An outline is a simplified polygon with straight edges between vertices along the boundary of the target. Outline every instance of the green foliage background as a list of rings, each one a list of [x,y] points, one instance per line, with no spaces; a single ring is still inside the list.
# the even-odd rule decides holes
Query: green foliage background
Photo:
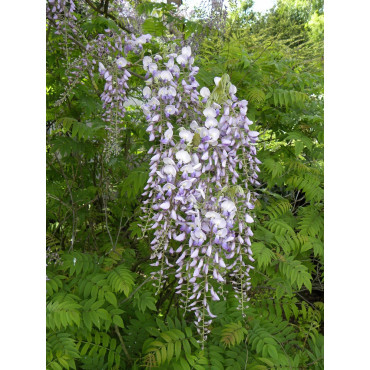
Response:
[[[232,7],[228,17],[226,31],[204,30],[202,20],[173,19],[174,5],[141,2],[137,10],[146,16],[143,30],[157,36],[169,31],[164,25],[170,23],[175,31],[186,39],[194,32],[205,32],[195,62],[201,68],[197,78],[201,86],[213,87],[213,77],[227,73],[238,89],[237,96],[249,100],[248,116],[261,134],[258,146],[258,157],[262,162],[252,248],[255,260],[255,270],[251,271],[252,283],[250,307],[245,320],[235,308],[238,304],[231,294],[226,301],[214,302],[212,310],[217,316],[212,325],[212,333],[202,350],[191,319],[177,306],[173,277],[157,296],[150,282],[150,240],[138,225],[142,191],[148,177],[148,160],[146,153],[150,146],[143,117],[137,109],[128,110],[123,124],[122,153],[107,160],[104,146],[105,132],[100,97],[104,85],[98,75],[84,76],[72,89],[62,105],[55,104],[65,92],[67,67],[81,52],[70,43],[68,59],[62,37],[47,31],[47,256],[47,369],[136,369],[143,368],[174,369],[323,369],[323,51],[322,2],[284,0],[264,16],[251,12],[251,2],[245,2],[242,7]],[[106,27],[118,27],[113,20],[91,9],[91,18],[80,20],[85,37],[93,38]],[[135,98],[144,84],[140,78],[131,77],[131,94]]]

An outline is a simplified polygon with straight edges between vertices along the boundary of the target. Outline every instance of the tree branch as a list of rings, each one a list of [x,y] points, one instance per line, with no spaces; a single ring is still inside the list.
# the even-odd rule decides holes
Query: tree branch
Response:
[[[107,17],[115,21],[119,28],[129,33],[131,33],[131,31],[126,28],[115,16],[107,12],[105,14],[105,7],[108,7],[108,0],[106,2],[103,10],[102,10],[97,7],[89,0],[85,0],[86,3],[94,10],[98,13]]]
[[[67,177],[60,162],[56,154],[55,156],[56,160],[59,164],[62,175],[66,183],[67,188],[70,195],[71,201],[72,214],[73,218],[72,223],[72,234],[71,245],[69,251],[73,251],[76,233],[76,222],[77,224],[76,215],[75,203],[74,200],[72,190]]]
[[[71,35],[69,34],[66,36],[78,46],[80,47],[81,51],[86,51],[86,47],[78,40]],[[128,68],[126,68],[129,73],[139,78],[144,81],[148,79],[144,77],[146,76],[143,76],[135,72]],[[56,28],[56,23],[52,21],[51,22]],[[85,0],[87,1],[89,0]],[[91,76],[90,77],[91,79]],[[95,86],[94,87],[95,89]]]
[[[107,18],[108,16],[108,10],[109,0],[105,0],[104,9],[104,13]]]
[[[144,76],[140,75],[133,71],[128,68],[126,68],[127,71],[133,75],[145,81],[147,80]]]
[[[152,280],[152,277],[150,276],[145,280],[132,292],[130,296],[123,300],[119,302],[119,305],[121,305],[132,298],[141,287],[151,280]]]
[[[129,354],[126,347],[122,337],[117,326],[118,325],[113,326],[115,327],[115,331],[119,339],[124,352],[127,358],[131,363],[132,359]]]

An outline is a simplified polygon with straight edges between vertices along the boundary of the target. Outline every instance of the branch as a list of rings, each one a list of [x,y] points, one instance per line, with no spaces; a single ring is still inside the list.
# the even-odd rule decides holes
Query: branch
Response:
[[[70,195],[72,208],[72,214],[73,218],[72,223],[72,234],[71,245],[69,251],[73,250],[76,233],[76,224],[77,222],[76,217],[75,202],[74,202],[72,190],[67,177],[65,173],[57,155],[55,155],[55,157],[60,167],[61,172],[64,179],[66,183],[66,185]]]
[[[127,71],[133,75],[145,81],[148,79],[144,77],[145,76],[140,75],[133,71],[128,68],[126,68]]]
[[[150,277],[149,277],[145,280],[132,292],[130,296],[120,302],[119,301],[119,305],[121,305],[133,297],[134,293],[135,295],[137,291],[144,285],[152,279],[151,275]]]
[[[71,35],[67,33],[67,37],[77,45],[81,50],[82,51],[86,51],[86,47],[81,42]],[[126,68],[129,73],[139,78],[144,81],[145,81],[148,79],[143,76],[135,72],[128,68]],[[50,20],[50,21],[56,28],[56,24],[54,21]],[[87,1],[89,0],[85,0]],[[90,77],[91,79],[91,76]],[[94,86],[94,83],[93,84]],[[94,87],[95,89],[95,86]]]
[[[107,12],[105,14],[105,7],[108,7],[108,0],[106,2],[104,8],[104,10],[102,10],[98,8],[89,0],[85,0],[86,3],[94,10],[98,13],[107,17],[113,20],[117,23],[118,27],[125,31],[129,33],[131,33],[131,31],[126,28],[115,16]]]
[[[104,194],[102,192],[102,197],[104,206],[105,222],[107,231],[111,242],[112,248],[112,250],[115,250],[115,246],[109,229],[108,223],[107,206],[107,202]]]
[[[312,362],[307,364],[306,366],[314,365],[316,363],[324,359],[322,358],[324,357],[319,357],[319,358]]]
[[[118,325],[113,326],[115,327],[115,331],[121,343],[121,345],[126,356],[129,361],[132,361],[132,359],[129,354],[125,345],[122,337],[117,326]]]
[[[108,10],[109,0],[105,0],[104,9],[104,13],[107,18],[108,15]]]

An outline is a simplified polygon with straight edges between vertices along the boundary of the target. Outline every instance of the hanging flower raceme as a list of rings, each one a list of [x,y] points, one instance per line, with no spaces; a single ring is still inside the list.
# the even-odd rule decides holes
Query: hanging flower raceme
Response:
[[[75,15],[73,14],[76,8],[75,3],[71,0],[48,0],[47,5],[46,14],[47,18],[56,28],[55,34],[65,34],[71,30],[73,34],[77,34],[77,28],[75,22],[77,19]]]
[[[107,29],[105,34],[101,34],[96,40],[87,46],[90,51],[90,55],[95,52],[96,58],[92,61],[95,65],[97,60],[104,60],[105,64],[98,62],[98,68],[100,75],[104,78],[105,82],[104,91],[101,95],[104,113],[102,118],[107,122],[106,128],[108,132],[107,144],[105,147],[109,158],[110,154],[117,155],[121,151],[120,146],[120,139],[123,128],[122,122],[126,111],[124,103],[128,101],[127,92],[129,88],[128,81],[132,74],[125,68],[130,64],[126,57],[129,52],[133,52],[139,54],[143,49],[143,44],[149,42],[152,36],[147,34],[137,37],[134,35],[125,35],[123,44],[121,35],[114,34],[111,30]]]
[[[144,44],[148,43],[153,36],[147,34],[136,36],[120,29],[107,29],[85,45],[86,38],[81,39],[77,31],[76,7],[73,0],[48,0],[47,9],[47,19],[56,29],[55,33],[63,36],[66,53],[68,69],[66,74],[69,80],[68,89],[58,101],[57,105],[61,104],[75,85],[85,78],[84,73],[88,73],[95,88],[98,91],[94,78],[97,68],[101,77],[105,80],[104,91],[101,95],[103,112],[102,119],[106,122],[107,136],[105,145],[106,159],[109,159],[111,154],[116,155],[121,151],[121,139],[124,128],[123,121],[125,114],[125,104],[128,100],[127,90],[129,90],[128,81],[132,74],[126,69],[130,64],[127,57],[130,52],[137,54],[142,53]],[[69,43],[73,43],[82,49],[82,55],[70,63],[68,56]],[[123,12],[128,7],[124,3],[119,7]],[[79,4],[79,11],[84,10],[84,4]]]
[[[148,125],[149,140],[156,143],[151,149],[150,176],[143,195],[146,196],[143,219],[154,231],[154,237],[151,243],[153,266],[159,266],[153,274],[160,289],[171,272],[175,274],[177,284],[176,290],[186,311],[194,311],[196,324],[203,341],[209,332],[208,327],[215,316],[211,311],[210,300],[220,300],[223,295],[223,286],[228,278],[233,283],[243,314],[248,300],[250,261],[253,261],[250,238],[253,234],[249,225],[253,222],[252,211],[254,207],[255,195],[250,187],[259,184],[257,180],[258,164],[255,147],[258,133],[248,128],[252,123],[247,117],[247,102],[236,98],[236,87],[230,83],[227,75],[215,79],[216,87],[212,93],[206,88],[199,89],[195,76],[199,69],[194,66],[190,47],[184,47],[180,55],[174,54],[164,56],[144,57],[143,67],[147,72],[148,84],[142,92],[147,102],[142,106]]]

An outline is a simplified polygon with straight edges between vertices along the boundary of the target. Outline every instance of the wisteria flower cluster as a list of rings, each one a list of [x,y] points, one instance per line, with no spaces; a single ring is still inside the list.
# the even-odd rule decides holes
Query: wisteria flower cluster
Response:
[[[114,31],[106,28],[105,33],[99,34],[97,38],[89,41],[83,48],[81,58],[76,59],[70,66],[68,61],[69,69],[68,74],[70,91],[76,83],[80,83],[86,71],[95,84],[93,75],[97,68],[101,77],[105,80],[104,91],[101,95],[103,113],[102,118],[106,123],[108,133],[105,147],[107,160],[111,154],[116,155],[121,151],[120,144],[123,130],[122,121],[125,115],[125,109],[124,104],[127,100],[128,80],[132,74],[125,68],[130,64],[126,58],[130,52],[137,54],[142,53],[144,44],[148,43],[153,36],[146,34],[138,36],[128,33],[123,30]],[[72,40],[81,47],[81,42],[78,41],[78,35],[76,23],[77,19],[75,15],[76,7],[73,0],[48,0],[47,13],[47,18],[56,28],[56,33],[64,36],[66,55],[68,60],[68,42]],[[128,3],[120,1],[116,6],[124,13],[126,8],[130,8]],[[56,104],[60,105],[68,95],[67,91]]]
[[[47,12],[46,13],[48,19],[55,23],[57,29],[55,34],[59,34],[63,32],[68,32],[70,29],[75,35],[77,32],[77,28],[76,30],[75,22],[77,19],[75,15],[73,14],[76,8],[76,6],[73,0],[48,0]]]
[[[257,180],[258,164],[255,145],[259,133],[248,128],[252,123],[247,117],[247,100],[239,101],[236,96],[236,87],[228,82],[228,75],[215,79],[216,87],[212,93],[205,87],[199,90],[199,85],[195,78],[198,70],[194,63],[190,47],[183,47],[181,54],[158,55],[144,58],[143,67],[147,72],[148,84],[142,92],[147,101],[142,107],[147,119],[150,138],[155,144],[151,149],[150,176],[143,195],[147,197],[144,208],[146,228],[154,229],[154,237],[151,243],[153,266],[159,266],[153,274],[159,289],[174,270],[177,284],[176,290],[186,311],[195,311],[195,324],[204,342],[209,332],[208,328],[215,316],[211,311],[210,300],[219,301],[223,295],[223,286],[228,278],[232,282],[236,295],[240,301],[239,307],[243,313],[249,299],[246,294],[250,285],[248,273],[253,267],[248,263],[253,262],[250,237],[254,235],[250,226],[253,222],[252,211],[254,207],[255,195],[250,187],[259,184]],[[219,101],[217,90],[226,89],[227,100]]]
[[[105,48],[98,47],[98,57],[101,61],[104,55],[115,55],[115,58],[108,61],[108,64],[99,63],[99,72],[105,81],[104,91],[101,96],[103,104],[103,119],[108,123],[106,127],[108,131],[108,144],[106,146],[112,154],[117,155],[120,151],[120,136],[123,129],[120,125],[125,115],[125,110],[124,103],[128,100],[126,91],[129,89],[128,81],[132,74],[125,68],[131,63],[125,58],[129,52],[133,52],[137,54],[141,53],[143,49],[143,45],[151,40],[152,36],[148,34],[137,37],[134,35],[125,35],[124,44],[119,37],[114,42],[106,41],[104,35],[100,35],[100,39],[96,43],[99,47],[99,42],[102,43],[105,39]],[[105,31],[109,33],[110,29]],[[93,46],[89,45],[90,49]]]
[[[94,83],[93,75],[97,68],[101,77],[105,80],[104,91],[101,95],[102,105],[103,111],[102,118],[106,123],[106,128],[108,133],[105,148],[107,160],[112,155],[118,155],[121,150],[120,146],[123,128],[122,122],[125,115],[125,103],[128,99],[127,92],[129,88],[128,81],[132,74],[125,68],[130,64],[126,56],[131,52],[138,54],[142,53],[143,49],[143,45],[147,43],[151,40],[152,36],[148,34],[137,36],[133,34],[128,34],[122,30],[117,33],[107,28],[103,34],[99,34],[97,38],[88,42],[83,50],[81,58],[77,59],[70,65],[68,74],[69,80],[69,89],[82,80],[85,72],[89,74],[91,79]],[[48,20],[56,24],[57,29],[56,33],[68,36],[67,32],[70,30],[75,34],[77,17],[73,14],[76,8],[72,0],[49,0],[47,10]],[[58,102],[60,105],[64,100],[68,93],[66,92]],[[65,41],[67,47],[68,37]]]

